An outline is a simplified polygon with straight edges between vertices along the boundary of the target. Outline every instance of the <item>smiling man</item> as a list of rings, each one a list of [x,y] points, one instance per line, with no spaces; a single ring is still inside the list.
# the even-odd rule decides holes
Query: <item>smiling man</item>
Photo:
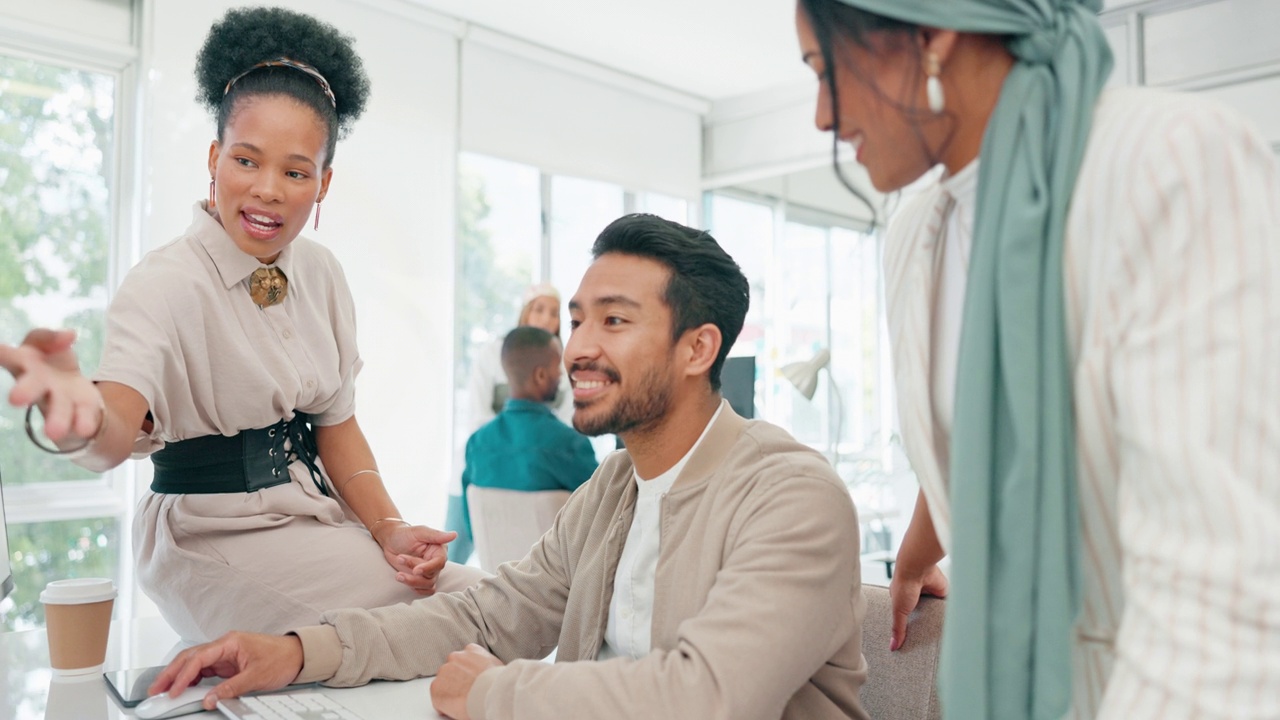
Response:
[[[867,674],[859,643],[864,605],[860,592],[858,523],[848,492],[824,458],[775,426],[738,417],[719,394],[720,371],[747,313],[749,290],[744,274],[709,234],[649,215],[629,215],[607,226],[593,246],[594,259],[570,305],[573,329],[563,355],[574,386],[574,427],[587,434],[617,433],[625,442],[570,499],[551,529],[523,560],[466,591],[375,610],[339,610],[324,615],[324,624],[281,637],[234,633],[179,655],[153,686],[153,692],[186,687],[205,670],[232,678],[213,689],[206,701],[295,682],[350,686],[376,679],[407,679],[437,673],[430,692],[436,709],[452,718],[719,718],[745,720],[865,718],[857,693]],[[536,662],[556,648],[557,664]]]

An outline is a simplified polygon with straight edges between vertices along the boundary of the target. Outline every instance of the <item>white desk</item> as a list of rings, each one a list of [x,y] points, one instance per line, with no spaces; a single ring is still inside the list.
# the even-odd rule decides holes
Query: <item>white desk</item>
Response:
[[[134,717],[131,711],[122,709],[115,701],[100,674],[79,682],[55,681],[48,664],[46,631],[40,630],[0,634],[0,717],[16,720],[115,720]],[[323,688],[323,692],[367,720],[392,717],[428,719],[444,718],[432,709],[429,695],[430,677],[408,682],[381,682],[358,688],[340,689]],[[159,618],[113,621],[104,669],[108,671],[160,665],[178,640],[177,635]],[[223,718],[218,711],[184,716],[194,719]]]

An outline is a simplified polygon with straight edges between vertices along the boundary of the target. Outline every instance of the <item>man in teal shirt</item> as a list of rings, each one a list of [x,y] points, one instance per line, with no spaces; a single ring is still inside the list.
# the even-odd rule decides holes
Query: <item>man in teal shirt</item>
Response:
[[[590,478],[597,466],[593,449],[587,438],[562,422],[552,413],[547,404],[555,398],[563,370],[559,340],[547,330],[523,325],[510,332],[503,341],[501,357],[511,394],[502,411],[473,434],[467,442],[462,480],[462,511],[447,528],[458,532],[458,537],[448,545],[449,560],[465,563],[473,551],[471,524],[466,491],[471,485],[521,491],[574,490]]]

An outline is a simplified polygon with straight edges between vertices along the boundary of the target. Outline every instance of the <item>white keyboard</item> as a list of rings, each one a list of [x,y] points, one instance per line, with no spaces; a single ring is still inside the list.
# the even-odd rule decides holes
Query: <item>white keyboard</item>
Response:
[[[224,715],[233,720],[364,720],[359,716],[348,710],[322,692],[301,692],[244,697],[219,701],[217,707]]]

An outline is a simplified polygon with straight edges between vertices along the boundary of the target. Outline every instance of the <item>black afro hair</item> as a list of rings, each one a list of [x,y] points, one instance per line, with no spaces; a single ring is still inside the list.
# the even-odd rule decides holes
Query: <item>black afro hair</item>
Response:
[[[353,47],[354,40],[331,25],[308,15],[277,7],[234,8],[212,26],[196,60],[197,100],[216,116],[220,138],[238,97],[266,94],[288,95],[314,109],[330,128],[329,158],[337,139],[346,135],[365,108],[370,90],[369,80]],[[313,66],[328,82],[335,99],[332,104],[314,78],[296,69],[277,67],[260,68],[239,79],[229,92],[225,91],[227,83],[259,63],[284,57]]]

